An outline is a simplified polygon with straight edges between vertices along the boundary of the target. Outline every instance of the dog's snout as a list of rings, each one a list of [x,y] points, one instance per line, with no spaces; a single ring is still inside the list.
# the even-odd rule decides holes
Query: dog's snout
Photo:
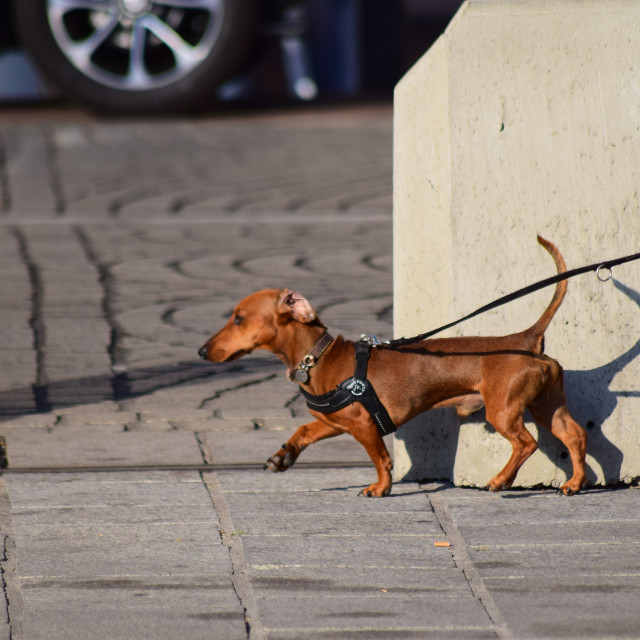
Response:
[[[206,360],[208,355],[208,349],[206,345],[205,345],[198,350],[198,355],[204,360]]]

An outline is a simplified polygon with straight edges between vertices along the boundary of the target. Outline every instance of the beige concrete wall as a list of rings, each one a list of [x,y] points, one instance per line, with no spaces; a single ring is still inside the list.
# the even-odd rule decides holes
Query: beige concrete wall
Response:
[[[444,35],[400,82],[395,91],[394,144],[394,318],[396,336],[417,334],[465,314],[498,297],[554,273],[553,261],[536,243],[536,232],[558,244],[570,268],[640,250],[640,3],[634,0],[603,1],[595,0],[471,0],[464,4]],[[615,268],[617,283],[600,283],[593,274],[570,280],[567,296],[546,335],[547,352],[563,364],[570,411],[588,431],[589,482],[597,484],[640,477],[640,337],[640,262]],[[395,444],[396,478],[449,477],[459,484],[484,486],[506,463],[511,447],[478,416],[460,425],[452,411],[429,412],[399,431]],[[444,335],[496,335],[516,332],[534,323],[550,300],[551,288],[469,321]],[[539,434],[540,448],[521,470],[515,485],[561,485],[569,469],[564,450],[547,432]],[[535,424],[527,425],[538,438]]]

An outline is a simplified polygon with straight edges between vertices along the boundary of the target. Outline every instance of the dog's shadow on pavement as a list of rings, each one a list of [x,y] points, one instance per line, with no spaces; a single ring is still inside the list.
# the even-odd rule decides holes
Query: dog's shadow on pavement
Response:
[[[624,453],[602,433],[602,426],[615,411],[619,397],[640,397],[640,390],[614,391],[609,388],[614,377],[619,373],[640,354],[640,339],[625,352],[607,364],[590,370],[564,370],[565,389],[569,411],[574,418],[587,431],[587,454],[602,468],[600,473],[590,467],[587,460],[587,482],[591,484],[603,477],[606,484],[620,482]],[[424,424],[417,423],[414,435],[404,435],[402,428],[398,433],[399,439],[404,440],[407,454],[413,465],[420,466],[426,455],[438,457],[437,476],[453,479],[459,431],[466,422],[475,424],[485,422],[486,431],[495,432],[487,422],[483,410],[460,422],[453,410],[439,408],[437,419],[428,422],[427,430],[435,432],[435,439],[441,442],[432,448],[431,438],[415,437],[417,430],[426,428]],[[538,428],[538,450],[569,477],[572,473],[572,465],[566,448],[544,428]],[[612,278],[613,285],[640,308],[640,293]],[[416,477],[416,473],[409,469],[407,479]],[[526,421],[533,422],[530,415],[525,414]]]

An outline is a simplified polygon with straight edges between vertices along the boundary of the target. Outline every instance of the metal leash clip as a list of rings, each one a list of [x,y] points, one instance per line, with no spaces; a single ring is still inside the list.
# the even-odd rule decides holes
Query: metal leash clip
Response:
[[[596,275],[600,282],[606,282],[611,279],[613,275],[611,267],[610,267],[605,264],[602,264],[596,268]],[[603,274],[601,274],[601,270],[603,270]]]
[[[382,345],[386,345],[390,344],[390,340],[380,341],[377,336],[373,335],[361,334],[359,341],[366,343],[373,347],[377,347]]]
[[[310,378],[308,371],[316,364],[316,358],[311,355],[306,355],[303,359],[298,368],[294,371],[293,376],[295,381],[303,384],[308,382]]]

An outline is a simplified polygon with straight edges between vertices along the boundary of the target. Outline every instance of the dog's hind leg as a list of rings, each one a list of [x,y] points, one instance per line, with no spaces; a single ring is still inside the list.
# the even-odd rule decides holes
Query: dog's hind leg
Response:
[[[565,403],[564,394],[560,388],[556,388],[553,394],[543,402],[532,404],[529,408],[534,419],[541,425],[546,428],[567,447],[571,459],[573,470],[573,476],[559,488],[564,495],[572,495],[580,491],[586,480],[585,458],[586,454],[586,432],[570,415]]]
[[[521,466],[534,452],[537,448],[537,442],[525,427],[522,412],[515,415],[508,409],[493,415],[488,409],[487,414],[487,421],[504,437],[512,444],[512,453],[509,460],[503,469],[488,483],[487,488],[494,492],[511,487]]]

